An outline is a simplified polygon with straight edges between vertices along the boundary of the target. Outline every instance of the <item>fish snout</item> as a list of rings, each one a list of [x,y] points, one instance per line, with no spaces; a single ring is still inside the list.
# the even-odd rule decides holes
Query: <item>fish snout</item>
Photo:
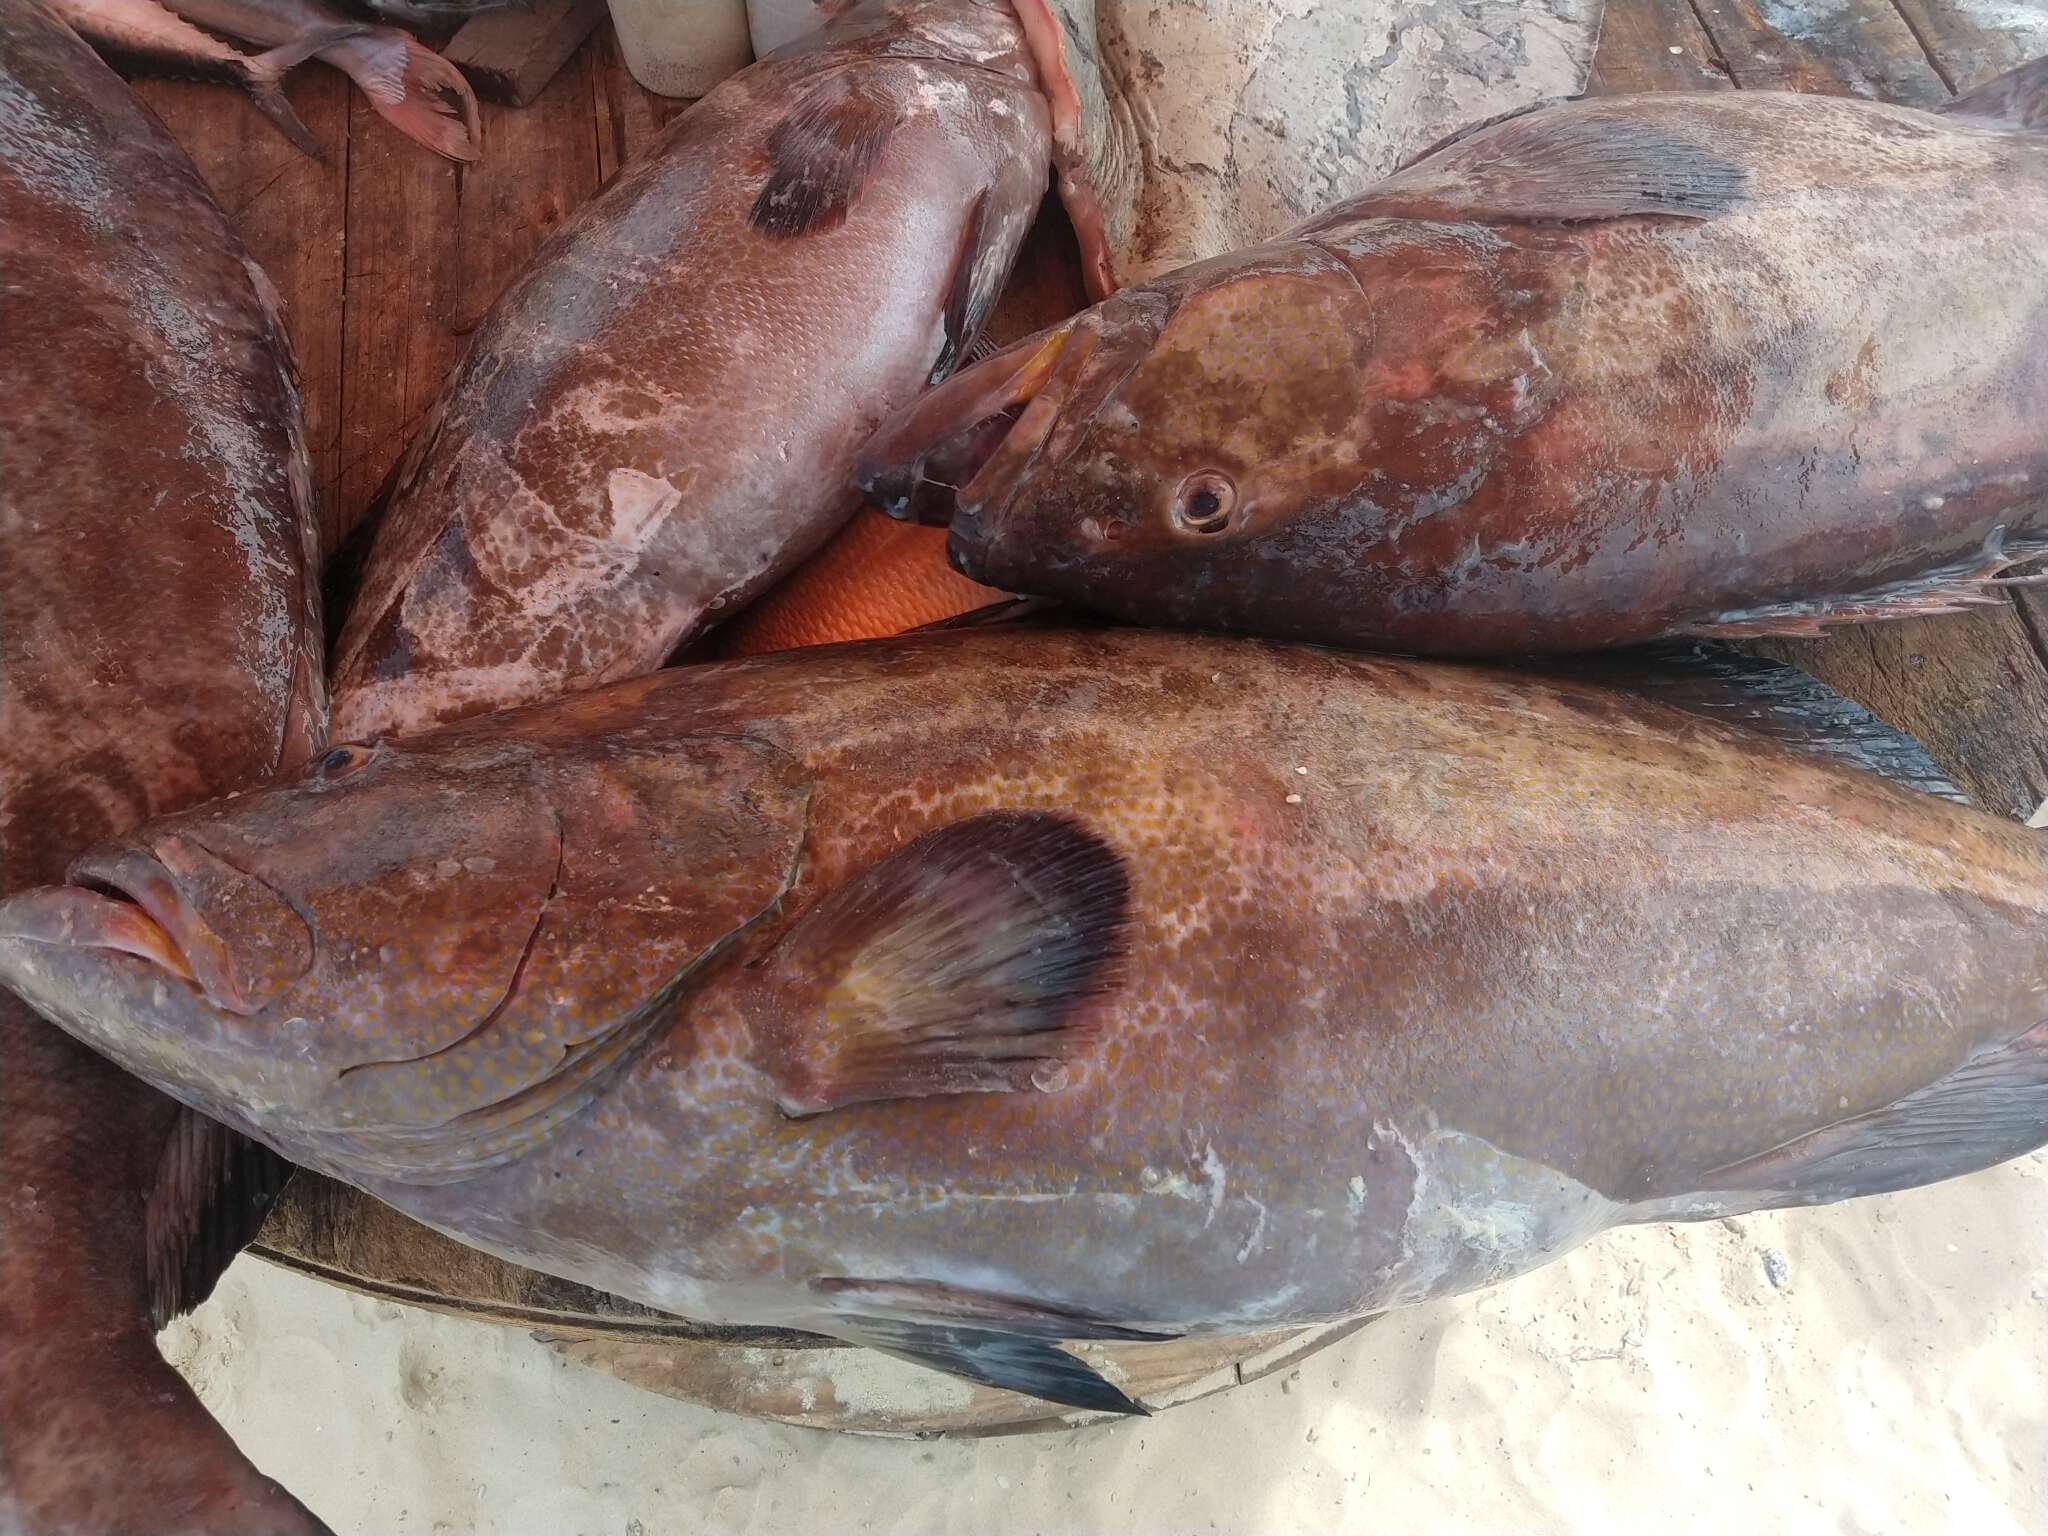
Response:
[[[169,833],[150,842],[116,842],[96,846],[75,860],[68,874],[71,885],[51,895],[66,899],[80,943],[119,949],[152,961],[180,979],[192,982],[222,1011],[244,1016],[258,1012],[312,967],[312,933],[298,912],[267,883],[239,869],[193,839]]]

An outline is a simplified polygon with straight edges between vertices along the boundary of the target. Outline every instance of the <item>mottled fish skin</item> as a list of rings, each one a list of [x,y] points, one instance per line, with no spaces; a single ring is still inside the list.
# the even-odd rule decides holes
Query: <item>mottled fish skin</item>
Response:
[[[0,0],[0,562],[0,864],[9,891],[58,877],[78,849],[182,803],[215,797],[296,763],[324,730],[311,480],[287,345],[265,281],[182,151],[76,35],[29,0]],[[0,1004],[0,1530],[31,1533],[302,1533],[324,1528],[247,1462],[157,1350],[146,1312],[143,1209],[177,1106],[7,1000]]]
[[[950,550],[959,569],[988,585],[1074,600],[1122,617],[1439,655],[1573,650],[1692,632],[1803,632],[1838,620],[1945,611],[1997,596],[1983,581],[2048,534],[2048,134],[1857,100],[1748,92],[1602,99],[1542,109],[1474,133],[1281,239],[1123,292],[1079,321],[1049,370],[1032,342],[959,375],[886,427],[863,461],[862,484],[903,507],[918,494],[919,464],[994,402],[1022,414],[993,454],[937,477],[960,486]]]
[[[348,736],[397,731],[640,674],[801,562],[856,510],[845,481],[865,435],[965,346],[1000,286],[1046,186],[1047,121],[1008,1],[871,3],[720,86],[549,242],[488,316],[406,456],[335,658],[337,724]]]
[[[715,1322],[790,1324],[856,1338],[959,1311],[1060,1337],[1116,1325],[1175,1332],[1301,1324],[1469,1289],[1534,1267],[1605,1226],[1836,1198],[1978,1168],[2048,1139],[2048,846],[2032,831],[1631,695],[1570,681],[1202,636],[977,627],[681,670],[379,747],[335,749],[305,779],[162,822],[83,867],[100,873],[206,850],[306,916],[319,938],[274,972],[275,1000],[246,1018],[127,954],[27,939],[67,900],[125,924],[135,909],[71,889],[0,906],[0,977],[124,1063],[446,1232],[513,1261]],[[951,1092],[937,1057],[859,1061],[862,1016],[928,1018],[974,977],[984,900],[919,851],[989,822],[1041,824],[1066,851],[1045,867],[1021,843],[995,897],[1054,915],[1041,937],[1076,963],[1061,1025],[966,1063],[1005,1091]],[[905,909],[929,930],[930,975],[871,939]],[[151,911],[184,931],[232,931],[196,884]],[[1078,897],[1062,883],[1089,851],[1111,862]],[[1913,1108],[1961,1085],[1945,1120]]]

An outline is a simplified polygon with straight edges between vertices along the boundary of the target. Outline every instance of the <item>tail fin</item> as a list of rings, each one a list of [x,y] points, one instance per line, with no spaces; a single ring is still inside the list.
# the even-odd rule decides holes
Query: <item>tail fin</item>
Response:
[[[320,52],[323,60],[349,75],[379,114],[409,138],[458,163],[475,161],[481,153],[481,127],[477,103],[469,85],[457,68],[406,34],[390,27],[373,27]]]
[[[312,55],[369,29],[361,26],[345,25],[318,29],[301,38],[247,58],[242,73],[243,84],[256,108],[296,147],[314,159],[324,159],[324,151],[283,95],[282,84],[286,72]]]
[[[2048,132],[2048,56],[2023,65],[1936,109],[1942,113],[2005,127]]]

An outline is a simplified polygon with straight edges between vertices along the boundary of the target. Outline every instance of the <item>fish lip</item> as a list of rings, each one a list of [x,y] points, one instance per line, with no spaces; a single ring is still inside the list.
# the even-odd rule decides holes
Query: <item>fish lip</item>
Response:
[[[76,858],[67,873],[69,888],[93,895],[86,887],[98,885],[118,895],[98,897],[102,902],[136,911],[160,933],[170,961],[153,952],[140,955],[197,987],[211,1003],[227,1012],[247,1016],[257,1011],[235,978],[226,945],[186,899],[169,867],[151,850],[134,842],[97,845]]]
[[[185,983],[196,984],[192,969],[171,933],[128,894],[111,895],[79,885],[34,888],[0,901],[0,945],[9,941],[73,949],[100,949],[127,954],[151,964]]]
[[[987,433],[989,425],[1031,403],[1044,388],[1069,340],[1081,325],[1078,318],[1026,338],[957,373],[883,420],[860,452],[853,471],[854,484],[872,502],[892,518],[945,527],[956,508],[960,490],[1002,447],[1008,432]],[[931,474],[936,462],[945,465],[946,477]]]

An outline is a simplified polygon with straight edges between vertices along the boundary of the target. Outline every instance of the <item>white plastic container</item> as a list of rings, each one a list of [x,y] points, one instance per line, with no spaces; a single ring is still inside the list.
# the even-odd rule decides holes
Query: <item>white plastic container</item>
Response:
[[[693,99],[704,95],[730,75],[747,66],[752,57],[746,0],[608,0],[625,64],[636,81],[649,90],[664,96]]]

